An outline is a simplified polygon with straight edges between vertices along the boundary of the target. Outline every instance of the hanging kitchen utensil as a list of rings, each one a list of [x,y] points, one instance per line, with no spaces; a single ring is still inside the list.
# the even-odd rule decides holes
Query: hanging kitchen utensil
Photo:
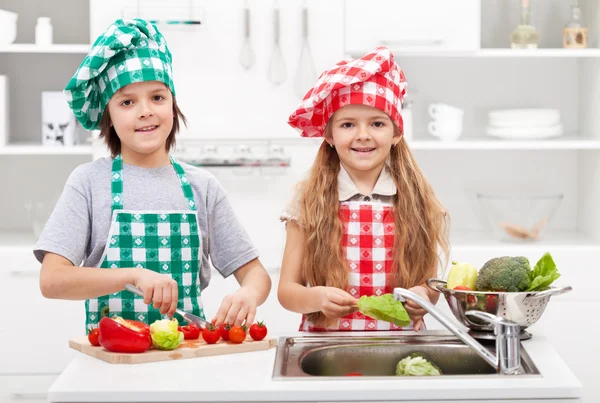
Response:
[[[273,13],[274,23],[273,30],[274,28],[274,46],[269,66],[268,75],[269,81],[276,86],[282,84],[286,78],[286,70],[281,48],[280,43],[280,11],[277,0],[275,0]]]
[[[248,0],[246,0],[244,10],[243,16],[244,22],[244,42],[240,53],[239,60],[242,67],[246,70],[252,68],[255,62],[255,55],[250,42],[250,11],[248,3]]]
[[[303,98],[308,89],[312,87],[317,78],[317,74],[314,66],[312,57],[309,46],[308,33],[308,8],[305,0],[303,4],[302,13],[302,42],[300,56],[295,81],[295,89],[298,96]]]

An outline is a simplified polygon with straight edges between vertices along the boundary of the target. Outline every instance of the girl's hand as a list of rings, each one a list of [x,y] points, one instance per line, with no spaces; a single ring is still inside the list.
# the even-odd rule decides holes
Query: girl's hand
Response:
[[[419,305],[412,301],[408,299],[404,306],[411,319],[413,322],[413,326],[415,331],[419,331],[422,325],[422,321],[423,317],[427,312]],[[427,291],[424,287],[420,286],[416,286],[409,289],[409,290],[430,301],[429,295]]]
[[[224,323],[228,323],[232,325],[241,326],[244,322],[249,326],[253,323],[256,314],[257,302],[257,297],[248,287],[241,287],[237,292],[225,296],[219,309],[214,319],[215,326],[218,327]]]
[[[318,293],[320,304],[320,309],[326,317],[333,318],[340,318],[350,314],[358,310],[357,303],[359,301],[347,292],[335,287],[313,287]]]
[[[176,281],[172,279],[170,275],[160,274],[148,269],[136,269],[135,270],[133,285],[137,286],[144,294],[144,303],[149,304],[152,302],[153,307],[160,310],[161,315],[166,313],[170,318],[174,315],[178,302],[178,285]]]

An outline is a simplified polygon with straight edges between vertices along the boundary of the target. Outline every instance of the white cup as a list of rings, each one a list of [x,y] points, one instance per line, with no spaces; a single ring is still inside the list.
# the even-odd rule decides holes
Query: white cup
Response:
[[[447,104],[441,103],[434,103],[429,106],[428,110],[430,117],[437,120],[442,119],[462,119],[464,115],[464,111],[461,109]]]
[[[452,141],[458,139],[462,135],[463,127],[463,123],[462,119],[454,118],[446,118],[448,119],[437,120],[429,122],[428,126],[428,130],[430,134],[442,140],[447,141]]]
[[[18,14],[5,10],[0,9],[0,45],[8,45],[13,43],[16,38],[17,32],[17,28]]]

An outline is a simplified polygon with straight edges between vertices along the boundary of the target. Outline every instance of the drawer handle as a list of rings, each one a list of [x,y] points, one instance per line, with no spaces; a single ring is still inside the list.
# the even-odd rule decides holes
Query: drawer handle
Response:
[[[13,270],[9,272],[11,276],[18,277],[35,277],[39,276],[40,272],[39,270]]]
[[[10,395],[12,396],[14,400],[41,400],[46,401],[49,394],[45,393],[14,393]]]

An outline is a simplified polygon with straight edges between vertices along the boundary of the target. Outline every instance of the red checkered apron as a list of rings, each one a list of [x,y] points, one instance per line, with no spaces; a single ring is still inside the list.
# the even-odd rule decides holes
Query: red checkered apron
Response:
[[[349,285],[348,292],[357,298],[364,296],[380,295],[393,292],[393,286],[388,280],[392,272],[393,249],[395,234],[395,224],[392,205],[374,202],[341,202],[339,206],[339,216],[343,226],[342,244],[348,264],[349,276]],[[303,316],[299,331],[348,331],[411,330],[412,324],[403,328],[386,321],[379,321],[365,316],[359,311],[339,319],[336,323],[324,328],[315,326]]]

